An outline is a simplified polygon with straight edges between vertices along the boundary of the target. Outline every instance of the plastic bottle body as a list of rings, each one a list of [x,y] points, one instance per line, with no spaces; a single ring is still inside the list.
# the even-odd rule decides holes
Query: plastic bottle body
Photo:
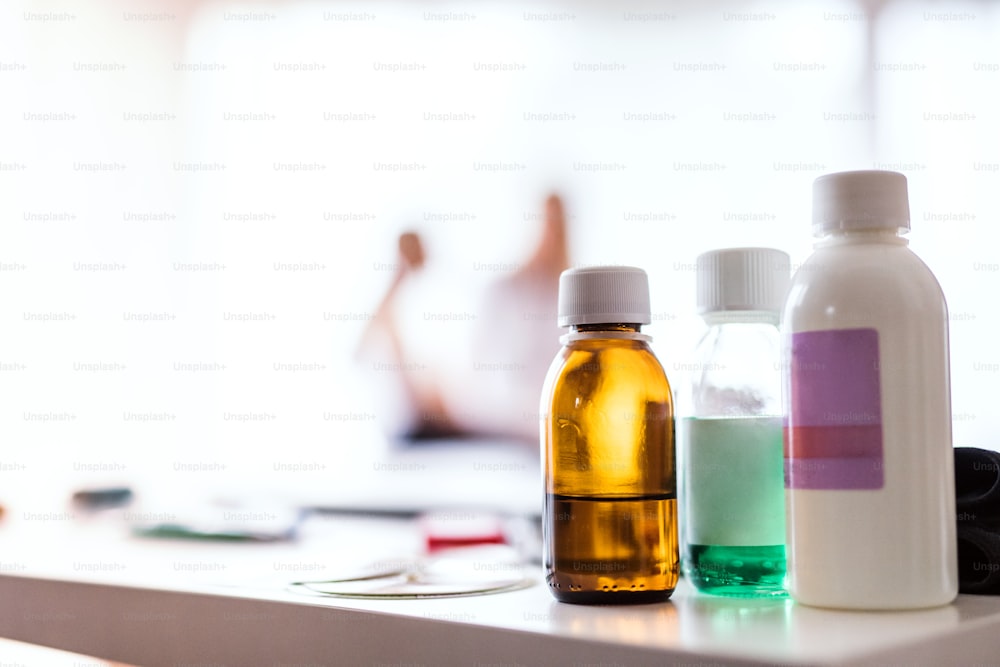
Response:
[[[783,471],[781,407],[780,340],[776,322],[743,321],[738,313],[707,318],[710,326],[695,351],[692,380],[680,403],[678,426],[682,518],[681,557],[684,574],[699,591],[735,597],[785,596],[785,509]]]
[[[827,237],[794,276],[783,318],[783,344],[786,411],[786,492],[788,527],[789,591],[797,601],[810,605],[854,609],[900,609],[930,607],[949,603],[958,595],[948,338],[948,312],[942,292],[932,273],[893,231],[839,232]]]
[[[550,368],[541,404],[545,504],[543,514],[544,564],[549,589],[559,601],[589,604],[615,604],[668,600],[676,585],[678,574],[677,517],[674,458],[674,420],[671,390],[665,372],[648,345],[648,337],[639,334],[634,330],[572,332]]]

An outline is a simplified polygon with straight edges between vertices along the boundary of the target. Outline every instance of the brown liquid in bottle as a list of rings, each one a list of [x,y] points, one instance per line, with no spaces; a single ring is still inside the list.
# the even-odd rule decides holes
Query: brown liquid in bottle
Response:
[[[587,337],[568,342],[552,366],[547,383],[548,410],[542,431],[546,486],[544,528],[546,580],[554,596],[564,602],[610,604],[662,601],[669,598],[678,580],[678,560],[673,411],[670,387],[663,369],[644,340],[624,337],[638,332],[638,325],[591,325],[577,328]]]

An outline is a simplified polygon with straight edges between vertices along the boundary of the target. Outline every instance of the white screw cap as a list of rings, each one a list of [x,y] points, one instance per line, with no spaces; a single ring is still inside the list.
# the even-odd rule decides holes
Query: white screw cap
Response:
[[[640,268],[625,266],[598,266],[567,269],[561,274],[558,304],[558,326],[611,323],[626,324],[649,324],[651,320],[648,280],[646,272]]]
[[[696,302],[699,315],[724,312],[737,312],[777,316],[783,308],[789,287],[791,270],[789,254],[777,249],[749,247],[713,250],[699,255],[696,261]]]
[[[899,172],[873,170],[832,173],[819,177],[813,182],[812,230],[816,236],[839,230],[870,230],[880,229],[893,230],[910,230],[910,218],[906,177]]]

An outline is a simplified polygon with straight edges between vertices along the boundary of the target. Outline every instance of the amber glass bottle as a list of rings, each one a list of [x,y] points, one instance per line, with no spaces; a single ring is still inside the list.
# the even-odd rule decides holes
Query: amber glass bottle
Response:
[[[551,592],[560,601],[587,604],[620,604],[664,601],[671,596],[678,578],[677,516],[675,478],[674,422],[670,385],[662,367],[649,346],[650,337],[640,333],[640,326],[651,322],[646,272],[632,267],[586,267],[565,271],[560,279],[559,325],[571,327],[563,346],[550,368],[541,400],[542,423],[541,436],[545,491],[543,521],[545,574]]]

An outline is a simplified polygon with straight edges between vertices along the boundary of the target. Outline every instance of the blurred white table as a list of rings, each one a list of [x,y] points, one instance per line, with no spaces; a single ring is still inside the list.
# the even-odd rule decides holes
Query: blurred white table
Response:
[[[1000,665],[1000,597],[961,596],[955,604],[934,610],[890,613],[849,613],[807,608],[786,600],[741,601],[701,596],[682,583],[670,603],[625,607],[585,607],[556,603],[545,588],[539,571],[531,570],[536,584],[523,590],[486,596],[428,600],[361,600],[302,596],[286,588],[292,580],[330,578],[343,563],[398,557],[418,548],[419,538],[410,522],[339,517],[311,520],[295,544],[242,544],[126,538],[120,523],[56,521],[5,526],[0,532],[0,636],[140,665],[505,665],[766,665]]]

